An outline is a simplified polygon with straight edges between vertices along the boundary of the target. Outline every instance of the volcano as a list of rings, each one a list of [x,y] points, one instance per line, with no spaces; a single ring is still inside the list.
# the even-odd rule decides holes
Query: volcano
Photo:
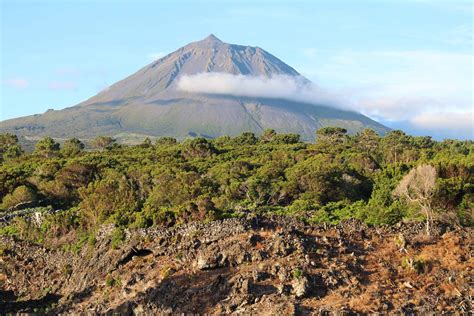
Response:
[[[61,110],[50,110],[45,113],[8,120],[0,122],[0,131],[30,137],[52,136],[58,138],[78,137],[86,139],[101,135],[109,135],[122,139],[151,136],[169,136],[181,139],[191,136],[216,137],[223,135],[237,135],[243,132],[252,132],[259,134],[269,127],[281,133],[296,133],[301,135],[304,140],[313,140],[317,129],[327,126],[344,127],[352,134],[369,127],[382,135],[389,129],[359,113],[345,110],[319,102],[293,100],[282,97],[260,96],[253,93],[245,95],[184,90],[179,85],[181,79],[192,80],[193,76],[206,73],[231,75],[241,78],[273,78],[277,77],[294,78],[300,82],[311,83],[294,69],[273,55],[258,47],[236,45],[223,42],[212,34],[202,40],[191,43],[144,67],[128,77],[119,81],[100,93],[77,105]]]

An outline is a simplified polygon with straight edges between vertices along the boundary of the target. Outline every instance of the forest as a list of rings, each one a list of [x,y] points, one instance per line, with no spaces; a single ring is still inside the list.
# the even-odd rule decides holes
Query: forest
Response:
[[[206,221],[257,214],[268,215],[292,216],[308,223],[336,223],[349,218],[359,219],[370,225],[392,225],[402,221],[425,220],[428,235],[430,222],[441,220],[469,227],[473,227],[474,193],[474,142],[454,140],[435,141],[428,137],[415,137],[398,130],[391,131],[382,137],[368,129],[355,135],[349,135],[345,129],[327,127],[317,131],[317,140],[313,143],[302,142],[297,134],[279,134],[272,130],[266,130],[258,137],[250,132],[234,137],[223,136],[215,139],[196,138],[179,141],[170,137],[147,139],[139,145],[129,146],[118,144],[111,137],[100,136],[86,144],[75,138],[59,143],[49,137],[38,140],[33,152],[25,152],[21,147],[16,136],[11,134],[0,134],[0,219],[10,215],[11,219],[0,224],[0,235],[7,235],[42,243],[55,243],[63,247],[79,247],[87,241],[91,242],[95,233],[104,224],[114,224],[115,242],[120,242],[126,228],[137,228],[178,225],[192,221]],[[11,216],[29,209],[41,215],[39,220],[26,216]]]

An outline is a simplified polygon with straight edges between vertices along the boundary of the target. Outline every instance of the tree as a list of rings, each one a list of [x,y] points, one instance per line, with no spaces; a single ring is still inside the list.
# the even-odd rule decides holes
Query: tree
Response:
[[[341,153],[347,148],[349,138],[347,134],[347,130],[343,128],[337,127],[326,127],[320,129],[316,131],[316,143],[314,147],[317,151],[321,152],[330,153]]]
[[[3,160],[8,160],[6,159],[18,157],[23,154],[24,151],[18,143],[18,138],[16,135],[8,133],[4,133],[6,134],[0,134],[0,162]]]
[[[16,144],[15,145],[9,146],[3,153],[3,160],[5,160],[18,157],[22,155],[24,152],[24,151],[20,145]]]
[[[83,187],[79,189],[79,195],[81,199],[80,206],[84,222],[85,227],[96,227],[107,219],[112,218],[117,222],[121,220],[137,210],[139,203],[138,193],[133,182],[124,175],[114,170],[108,169],[104,177],[100,180],[89,183],[88,187]]]
[[[185,148],[183,152],[184,157],[187,158],[193,158],[198,157],[202,158],[211,156],[211,155],[217,151],[213,145],[213,144],[208,141],[207,139],[203,138],[195,138],[185,144]]]
[[[295,144],[300,142],[300,135],[298,134],[277,134],[274,138],[272,142],[278,144]]]
[[[148,148],[152,146],[152,142],[150,138],[148,137],[146,137],[141,145],[141,147],[146,148]]]
[[[156,138],[155,144],[159,146],[170,146],[175,145],[177,144],[177,140],[175,138],[169,137],[161,137],[157,139]]]
[[[260,141],[266,143],[271,142],[277,134],[275,130],[273,129],[265,129],[261,136],[260,137]]]
[[[394,191],[395,196],[406,198],[409,202],[415,203],[419,205],[426,218],[426,231],[427,235],[430,235],[430,228],[434,215],[431,205],[432,200],[435,190],[437,173],[435,167],[424,164],[412,169],[405,177],[404,176]]]
[[[0,134],[0,150],[16,144],[18,143],[18,138],[16,135],[8,133],[3,133],[5,134]]]
[[[47,158],[49,158],[53,156],[59,151],[60,147],[59,143],[55,142],[51,137],[45,137],[36,143],[35,149],[35,153],[36,153]]]
[[[346,129],[338,127],[325,127],[316,131],[316,134],[317,142],[323,142],[336,143],[340,143],[344,141],[346,137],[347,131]]]
[[[95,147],[102,150],[107,148],[115,142],[115,139],[111,138],[113,137],[105,136],[97,136],[92,142],[94,147]]]
[[[395,130],[388,132],[382,140],[381,145],[383,149],[384,159],[389,163],[397,163],[401,161],[404,157],[404,152],[409,150],[412,146],[411,147],[409,136],[404,133],[403,131],[399,130]]]
[[[351,201],[366,199],[370,196],[371,188],[370,182],[364,177],[348,166],[339,162],[332,160],[330,155],[319,154],[303,161],[295,165],[287,171],[287,177],[289,181],[294,183],[305,199],[310,199],[316,203],[323,205],[329,202],[335,202],[344,200]]]
[[[356,140],[356,145],[361,151],[366,153],[367,154],[371,154],[373,155],[378,146],[380,139],[380,137],[374,130],[370,129],[365,129],[361,132],[356,134],[355,138]]]
[[[240,145],[253,145],[257,143],[257,139],[254,133],[249,132],[245,132],[240,135],[234,138],[233,140],[235,144]]]
[[[72,138],[64,142],[62,149],[63,154],[67,156],[72,156],[76,155],[82,151],[85,147],[85,146],[80,140],[76,138]]]

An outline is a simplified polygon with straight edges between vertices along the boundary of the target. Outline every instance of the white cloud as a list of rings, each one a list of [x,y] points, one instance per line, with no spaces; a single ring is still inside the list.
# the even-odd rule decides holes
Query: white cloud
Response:
[[[195,75],[187,76],[183,76],[178,80],[177,89],[179,90],[196,93],[221,94],[225,94],[239,96],[256,97],[286,99],[315,104],[325,104],[340,107],[344,104],[336,95],[332,95],[302,77],[280,75],[269,78],[261,76],[252,76],[236,75],[225,73],[201,73]]]
[[[420,51],[396,51],[358,52],[348,51],[336,53],[329,58],[319,69],[321,77],[338,81],[343,84],[352,85],[356,84],[361,87],[368,88],[379,93],[380,95],[393,94],[398,96],[403,95],[423,94],[428,95],[443,95],[461,92],[465,93],[470,91],[472,80],[472,70],[473,56],[469,54]]]
[[[369,52],[353,51],[325,52],[326,59],[319,57],[311,67],[300,67],[313,78],[318,78],[318,82],[338,93],[340,98],[349,100],[348,104],[352,109],[385,122],[396,122],[409,121],[417,128],[426,128],[426,121],[421,118],[435,117],[429,113],[464,113],[472,111],[474,104],[472,89],[474,83],[473,64],[474,60],[472,54],[422,50],[405,50],[401,51],[379,51]],[[450,133],[455,128],[445,124],[438,124],[438,128]],[[460,133],[468,129],[456,129]],[[467,117],[472,120],[472,116]]]
[[[65,81],[53,81],[48,84],[48,87],[53,90],[74,90],[77,88],[77,84],[73,82]]]
[[[427,113],[423,113],[414,117],[411,121],[411,123],[419,128],[425,129],[429,131],[435,131],[444,130],[448,131],[452,134],[457,134],[464,135],[469,138],[474,139],[474,111],[468,112],[443,112]]]
[[[2,85],[21,90],[28,88],[30,84],[28,80],[23,78],[10,78],[3,80]]]
[[[155,60],[157,60],[167,55],[167,53],[163,52],[156,52],[148,54],[148,58],[154,61]]]
[[[404,120],[408,120],[414,116],[427,111],[440,111],[446,108],[448,103],[438,99],[427,97],[423,97],[411,95],[405,96],[395,96],[367,96],[359,98],[356,102],[353,102],[353,109],[375,118],[389,121]]]

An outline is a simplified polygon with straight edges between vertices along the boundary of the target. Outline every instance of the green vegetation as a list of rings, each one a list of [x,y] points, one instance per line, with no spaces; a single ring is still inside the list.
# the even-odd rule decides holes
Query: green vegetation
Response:
[[[55,142],[51,137],[45,137],[36,143],[35,149],[35,153],[40,156],[42,156],[46,158],[50,158],[54,156],[59,150],[60,146],[59,143]]]
[[[24,185],[16,187],[12,193],[5,195],[2,201],[2,208],[10,209],[11,208],[15,208],[23,204],[35,202],[36,198],[36,194],[32,189]]]
[[[224,217],[241,216],[247,212],[281,214],[298,217],[312,223],[335,223],[348,218],[358,218],[372,225],[393,224],[406,219],[414,219],[431,221],[436,218],[445,218],[467,226],[473,226],[474,192],[474,142],[450,140],[436,142],[427,137],[411,137],[400,131],[391,131],[382,138],[369,129],[352,136],[341,128],[325,128],[317,132],[318,140],[314,143],[303,143],[295,134],[279,134],[271,130],[265,131],[259,139],[249,132],[233,138],[224,136],[214,139],[197,138],[179,142],[169,137],[146,141],[138,146],[116,145],[110,137],[99,137],[94,144],[99,150],[84,150],[83,144],[77,139],[68,140],[61,148],[52,138],[46,138],[38,142],[33,153],[24,153],[18,146],[18,139],[10,134],[0,135],[0,150],[3,154],[0,167],[0,215],[28,206],[47,206],[62,211],[44,215],[40,224],[34,225],[22,219],[12,221],[8,226],[1,229],[0,233],[42,241],[76,231],[77,241],[69,250],[76,252],[90,240],[90,235],[103,223],[115,223],[112,245],[117,248],[124,237],[124,229],[128,227],[149,227],[155,225],[177,225],[191,221],[210,221]],[[11,148],[19,155],[5,155]]]
[[[292,275],[293,279],[300,279],[303,275],[303,271],[301,269],[297,268],[292,271]]]
[[[73,156],[79,154],[85,147],[85,146],[80,140],[76,138],[71,138],[73,139],[66,140],[62,146],[61,150],[64,156]]]
[[[105,283],[107,287],[110,287],[121,286],[121,280],[118,278],[113,278],[112,276],[108,275],[106,277]]]
[[[7,133],[5,134],[0,134],[0,162],[6,160],[21,156],[24,152],[20,145],[18,143],[18,138],[17,136],[12,134]]]
[[[107,136],[98,136],[92,142],[95,147],[99,149],[107,149],[116,141],[112,138]]]
[[[111,245],[113,249],[115,249],[119,248],[120,244],[125,240],[125,234],[124,230],[120,227],[118,227],[114,229],[114,230],[111,237]]]
[[[419,274],[426,272],[427,267],[427,263],[421,258],[404,257],[402,260],[402,266],[403,268],[411,270]]]

